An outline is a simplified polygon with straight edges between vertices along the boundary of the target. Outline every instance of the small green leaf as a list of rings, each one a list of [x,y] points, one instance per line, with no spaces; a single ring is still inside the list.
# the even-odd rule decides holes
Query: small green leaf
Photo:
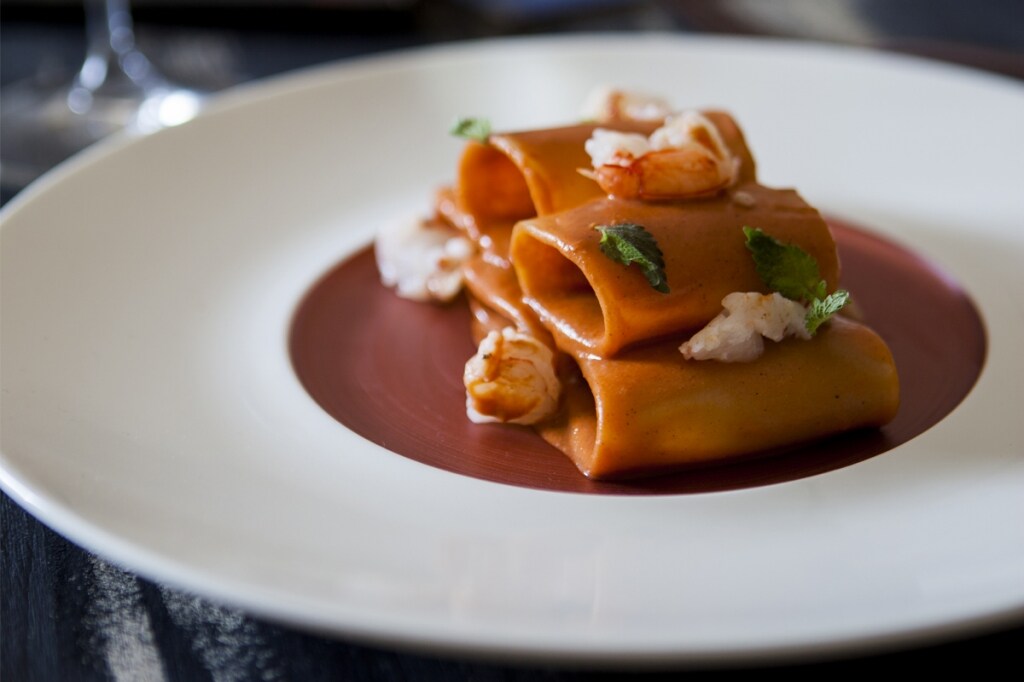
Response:
[[[849,302],[850,296],[846,290],[839,290],[827,295],[827,283],[821,278],[818,264],[812,256],[796,245],[782,243],[758,228],[742,227],[747,240],[746,244],[753,256],[757,272],[766,286],[788,298],[806,304],[808,308],[805,320],[805,328],[813,336],[820,326],[840,310]]]
[[[600,225],[594,227],[601,233],[600,248],[605,255],[614,261],[627,266],[637,264],[652,287],[662,293],[670,293],[664,269],[665,265],[662,252],[653,236],[641,225],[630,223],[620,223],[606,226]]]
[[[821,325],[839,311],[849,302],[850,296],[848,291],[840,289],[822,299],[816,298],[811,302],[805,321],[806,330],[813,336]]]
[[[486,143],[491,133],[491,126],[489,120],[485,118],[466,117],[457,119],[457,120],[449,131],[452,135],[478,141],[482,143]]]
[[[753,255],[757,272],[766,286],[790,299],[803,302],[808,302],[825,295],[826,285],[821,278],[817,262],[812,256],[796,245],[785,244],[757,228],[744,227],[743,231],[747,239],[746,245]]]

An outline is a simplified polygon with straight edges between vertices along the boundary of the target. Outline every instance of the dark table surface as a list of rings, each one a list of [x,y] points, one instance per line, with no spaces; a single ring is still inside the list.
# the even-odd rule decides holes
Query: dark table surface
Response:
[[[829,11],[806,14],[808,3],[797,0],[761,0],[771,11],[747,14],[744,1],[522,2],[471,0],[436,2],[269,2],[247,5],[229,0],[195,0],[186,5],[170,0],[138,0],[135,9],[139,45],[172,78],[211,90],[320,63],[394,49],[469,38],[572,31],[643,30],[769,35],[860,44],[953,62],[1024,80],[1024,4],[1012,0],[964,3],[951,0],[849,1],[828,3]],[[618,678],[616,670],[531,666],[508,661],[474,661],[389,649],[315,635],[284,627],[156,583],[115,566],[59,536],[0,493],[2,528],[2,589],[0,593],[0,680],[19,680],[594,680]],[[0,85],[5,87],[41,72],[74,69],[85,51],[80,6],[53,0],[9,0],[0,21]],[[1018,652],[1024,645],[1024,627],[1018,622],[913,648],[821,661],[789,661],[778,672],[863,673],[908,666],[919,672],[933,672],[966,662],[979,672],[1019,669]],[[740,668],[684,671],[691,675],[718,676],[755,671]],[[679,670],[656,670],[633,674],[656,679],[678,679]],[[18,189],[5,186],[2,201],[9,201]]]

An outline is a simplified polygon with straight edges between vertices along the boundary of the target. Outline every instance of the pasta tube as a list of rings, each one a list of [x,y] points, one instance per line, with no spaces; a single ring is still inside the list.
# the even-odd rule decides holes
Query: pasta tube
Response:
[[[839,264],[833,237],[822,217],[792,190],[774,190],[749,182],[713,198],[667,203],[600,198],[571,210],[518,222],[512,237],[511,258],[527,303],[555,337],[559,347],[568,352],[612,356],[631,345],[705,325],[721,311],[721,299],[733,291],[767,291],[756,271],[739,225],[756,225],[779,240],[797,245],[815,257],[830,291],[838,285]],[[599,248],[600,236],[595,225],[640,224],[655,237],[664,255],[669,293],[656,292],[636,268],[628,268],[608,258]]]
[[[844,318],[835,318],[810,341],[772,343],[755,363],[681,362],[674,342],[655,344],[621,354],[612,360],[583,355],[577,358],[581,375],[563,386],[563,409],[558,418],[538,428],[543,437],[570,457],[583,474],[595,479],[640,475],[792,445],[857,428],[882,426],[894,417],[899,403],[899,383],[892,355],[883,341],[868,327]]]

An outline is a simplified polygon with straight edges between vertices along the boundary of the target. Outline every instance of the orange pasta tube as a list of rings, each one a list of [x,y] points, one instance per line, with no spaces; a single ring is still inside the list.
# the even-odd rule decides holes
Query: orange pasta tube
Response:
[[[600,190],[594,182],[578,173],[578,169],[590,164],[583,146],[594,126],[574,127],[491,136],[488,144],[468,142],[459,163],[457,181],[452,202],[443,207],[489,255],[506,261],[512,226],[519,220],[568,208],[600,195]]]
[[[468,143],[459,162],[456,189],[456,201],[459,209],[482,225],[498,222],[515,221],[537,215],[541,216],[571,208],[603,194],[599,186],[584,172],[592,166],[584,145],[597,127],[612,128],[617,131],[650,134],[658,125],[654,123],[619,122],[602,126],[587,124],[540,130],[492,135],[486,144],[475,142]],[[757,169],[738,125],[727,113],[703,112],[715,125],[732,154],[740,161],[739,177],[741,181],[754,179]]]
[[[544,438],[566,453],[586,476],[597,479],[639,475],[791,445],[856,428],[881,426],[894,418],[899,402],[899,383],[890,351],[882,340],[865,325],[837,317],[811,340],[770,343],[763,356],[753,363],[730,363],[681,361],[675,343],[656,344],[625,353],[613,359],[577,357],[582,377],[565,385],[562,414],[538,429]]]
[[[792,190],[775,190],[751,182],[712,198],[666,203],[600,199],[558,214],[522,221],[514,228],[511,257],[526,300],[565,351],[609,357],[634,344],[704,325],[720,312],[722,298],[733,291],[766,291],[745,245],[741,225],[757,226],[781,241],[796,244],[815,257],[831,291],[838,283],[839,265],[833,238],[821,216]],[[655,237],[664,255],[669,294],[654,290],[637,268],[629,268],[608,258],[599,248],[600,234],[594,226],[622,223],[640,224]],[[745,195],[742,205],[734,198],[738,191]]]

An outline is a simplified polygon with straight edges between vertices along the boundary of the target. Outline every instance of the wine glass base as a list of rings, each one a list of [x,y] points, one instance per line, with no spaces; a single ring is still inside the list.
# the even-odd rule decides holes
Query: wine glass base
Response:
[[[93,92],[77,93],[71,100],[80,111],[74,111],[68,103],[74,87],[70,81],[59,84],[42,84],[29,80],[6,87],[0,100],[0,186],[7,192],[16,192],[56,165],[103,138],[122,130],[132,134],[145,134],[186,121],[198,113],[203,97],[193,90],[165,85],[119,92]]]

